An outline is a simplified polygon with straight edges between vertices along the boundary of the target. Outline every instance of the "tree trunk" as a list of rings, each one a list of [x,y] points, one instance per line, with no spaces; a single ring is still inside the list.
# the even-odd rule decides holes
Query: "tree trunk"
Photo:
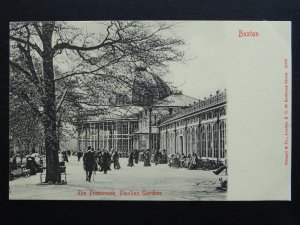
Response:
[[[44,111],[45,116],[43,122],[44,126],[45,138],[46,162],[46,183],[57,183],[61,182],[61,177],[60,177],[58,156],[59,144],[57,136],[56,118],[55,93],[55,87],[54,76],[53,63],[52,44],[53,22],[44,22],[42,30],[43,34],[42,40],[44,49],[43,52],[43,69],[45,81],[45,85]]]

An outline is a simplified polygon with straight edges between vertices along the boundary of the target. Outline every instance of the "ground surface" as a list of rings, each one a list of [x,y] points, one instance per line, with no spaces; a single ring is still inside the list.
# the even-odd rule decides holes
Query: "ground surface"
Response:
[[[121,169],[117,170],[108,171],[108,175],[98,171],[94,176],[94,180],[90,183],[85,181],[85,173],[83,170],[82,161],[77,162],[77,158],[71,156],[66,164],[67,168],[67,185],[39,185],[40,179],[39,174],[25,178],[20,178],[9,182],[10,188],[9,199],[40,199],[63,200],[157,200],[226,200],[226,192],[221,192],[215,189],[219,184],[218,177],[210,171],[193,170],[170,168],[165,164],[148,167],[143,167],[143,161],[132,167],[127,166],[127,159],[123,158],[120,159]],[[131,195],[121,195],[121,192],[126,193]]]

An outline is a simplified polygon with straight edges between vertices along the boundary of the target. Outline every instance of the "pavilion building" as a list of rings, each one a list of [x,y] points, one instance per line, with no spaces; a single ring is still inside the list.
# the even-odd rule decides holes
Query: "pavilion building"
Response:
[[[151,106],[142,107],[140,106],[128,106],[120,107],[117,112],[116,108],[111,109],[104,115],[91,117],[87,123],[81,124],[81,128],[78,133],[78,150],[84,151],[89,146],[95,149],[116,149],[120,152],[126,153],[130,150],[136,149],[143,150],[150,149],[153,151],[157,149],[163,150],[167,150],[168,156],[177,153],[186,155],[196,153],[199,158],[213,160],[225,160],[227,157],[226,112],[227,99],[225,91],[217,91],[215,94],[201,100],[181,94],[173,94],[157,102]]]
[[[227,103],[226,92],[226,88],[223,92],[217,91],[216,94],[199,101],[190,107],[179,111],[168,118],[163,119],[159,126],[158,124],[160,136],[160,148],[167,150],[169,155],[177,153],[188,155],[194,152],[201,158],[204,159],[223,160],[227,158],[226,120],[226,107]]]

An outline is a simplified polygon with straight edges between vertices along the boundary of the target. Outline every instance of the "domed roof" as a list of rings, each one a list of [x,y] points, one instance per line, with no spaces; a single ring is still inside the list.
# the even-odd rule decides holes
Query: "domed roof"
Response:
[[[158,101],[163,99],[167,97],[172,93],[170,88],[165,81],[164,81],[157,75],[148,71],[147,70],[146,68],[142,67],[141,68],[137,68],[135,72],[135,76],[132,93],[132,103],[136,105],[143,106],[151,105]]]

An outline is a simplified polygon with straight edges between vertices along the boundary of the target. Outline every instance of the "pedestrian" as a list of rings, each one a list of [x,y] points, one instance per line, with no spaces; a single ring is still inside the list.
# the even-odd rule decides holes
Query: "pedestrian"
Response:
[[[192,158],[191,160],[191,154],[187,154],[189,155],[186,157],[185,163],[185,167],[188,168],[189,168]]]
[[[78,151],[77,154],[78,162],[80,162],[80,160],[83,154],[81,151]]]
[[[115,170],[119,170],[121,168],[119,162],[119,155],[117,151],[115,150],[113,154],[113,158],[114,168]]]
[[[181,157],[179,153],[177,153],[176,155],[175,153],[174,160],[174,167],[176,168],[180,168],[180,163]]]
[[[159,162],[160,154],[159,150],[156,150],[154,156],[155,165],[157,166],[158,162]]]
[[[91,182],[91,177],[94,167],[94,161],[95,163],[94,155],[91,150],[91,148],[92,147],[88,146],[88,151],[84,154],[83,159],[84,170],[86,171],[86,181]]]
[[[97,155],[95,150],[94,149],[93,147],[92,150],[93,151],[91,151],[93,155],[94,160],[93,167],[94,174],[96,174],[97,168]]]
[[[189,169],[197,169],[198,165],[198,158],[195,152],[193,152],[192,155],[191,164],[190,162]]]
[[[141,154],[140,155],[140,161],[144,161],[145,151],[146,150],[140,150]]]
[[[102,168],[104,172],[104,174],[107,174],[107,172],[109,169],[109,165],[111,156],[110,155],[108,151],[109,150],[105,150],[102,156],[103,161],[102,166]]]
[[[102,150],[98,152],[98,159],[99,171],[101,171],[102,173],[103,169],[103,158],[104,150]]]
[[[185,164],[186,157],[184,153],[181,154],[180,166],[181,168],[184,167],[184,162]]]
[[[126,165],[131,167],[134,166],[133,162],[134,156],[133,155],[133,151],[130,151],[129,154],[128,161],[128,165]]]
[[[172,154],[169,158],[169,167],[172,167],[174,163],[174,154]]]
[[[134,151],[134,154],[135,164],[138,164],[139,156],[139,152],[136,148]]]
[[[65,162],[68,162],[68,156],[66,151],[62,151],[63,158]]]
[[[112,152],[111,154],[112,150],[108,151],[107,150],[108,156],[108,170],[111,170],[112,156]]]
[[[13,170],[16,170],[17,168],[17,166],[16,155],[13,155],[11,159],[11,167],[9,167]]]
[[[151,157],[150,153],[150,149],[149,149],[145,151],[144,154],[144,166],[146,167],[151,166],[150,161],[150,157]]]

